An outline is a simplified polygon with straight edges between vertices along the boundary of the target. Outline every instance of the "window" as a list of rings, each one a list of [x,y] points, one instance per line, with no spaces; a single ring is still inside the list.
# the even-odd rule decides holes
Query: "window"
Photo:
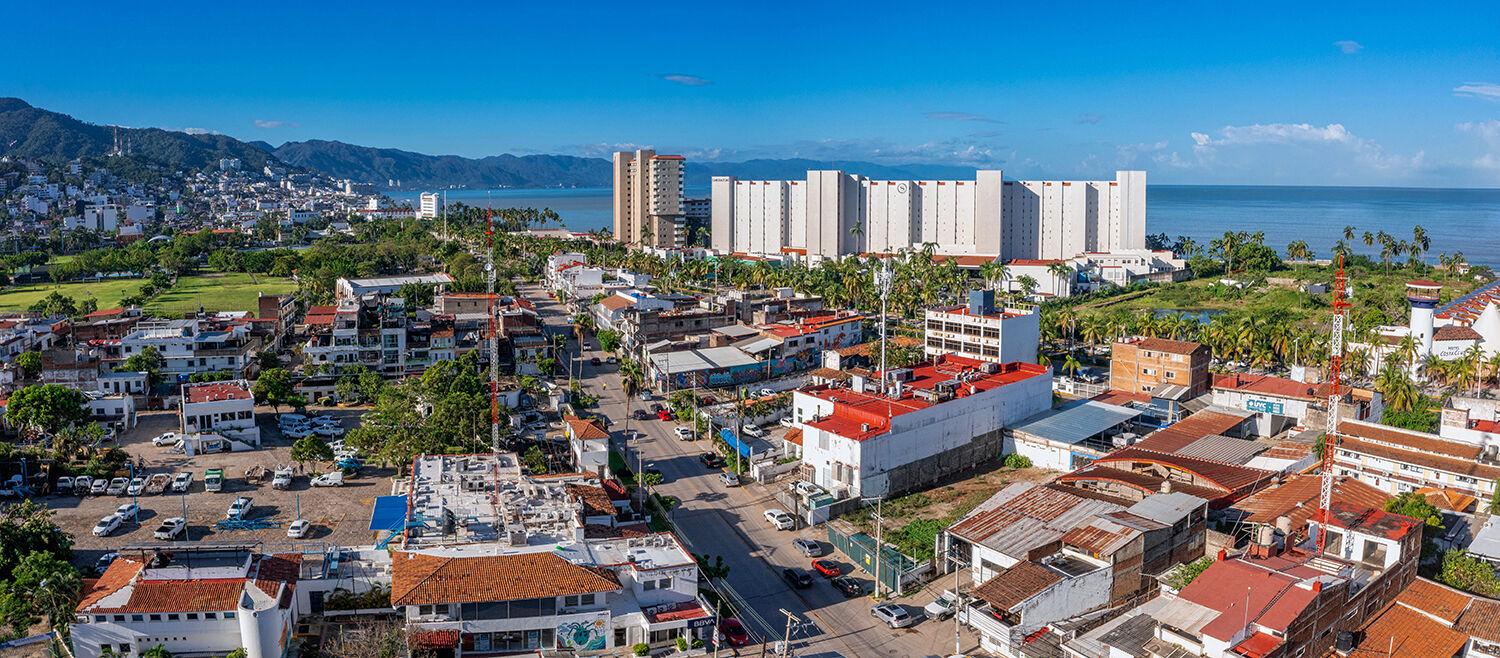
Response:
[[[205,620],[215,620],[217,617],[217,613],[213,612],[207,612],[203,615]]]
[[[107,616],[101,615],[94,616],[94,623],[103,623],[107,621]]]
[[[138,614],[134,614],[136,615],[131,615],[131,622],[143,622],[143,616]]]
[[[1156,370],[1152,368],[1142,368],[1142,374],[1150,376],[1156,374]]]
[[[159,614],[150,614],[150,621],[154,622],[158,622],[162,621],[162,616]]]
[[[196,613],[186,613],[186,620],[198,620],[198,614]]]
[[[1166,371],[1165,374],[1165,378],[1169,380],[1175,379],[1176,372],[1172,371]]]
[[[180,615],[176,613],[170,613],[166,616],[168,621],[180,621]]]
[[[231,611],[227,611],[223,613],[223,618],[227,620],[228,619],[236,619],[236,613]]]

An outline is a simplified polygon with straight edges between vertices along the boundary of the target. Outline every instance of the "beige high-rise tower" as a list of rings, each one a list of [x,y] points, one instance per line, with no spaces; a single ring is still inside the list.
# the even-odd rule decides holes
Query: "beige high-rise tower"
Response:
[[[613,226],[615,239],[632,246],[666,247],[679,246],[685,243],[685,214],[683,206],[683,179],[685,160],[681,155],[660,155],[651,150],[638,150],[634,152],[614,152]]]

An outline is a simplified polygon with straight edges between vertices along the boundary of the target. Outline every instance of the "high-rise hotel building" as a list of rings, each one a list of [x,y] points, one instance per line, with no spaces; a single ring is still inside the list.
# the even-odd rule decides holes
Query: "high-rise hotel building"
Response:
[[[615,239],[632,246],[658,247],[680,246],[686,238],[683,194],[684,158],[679,155],[660,155],[651,150],[639,150],[632,152],[615,152],[613,158],[613,226]]]
[[[791,254],[813,261],[861,253],[892,253],[933,243],[938,254],[991,256],[1003,259],[1068,259],[1084,253],[1139,249],[1145,246],[1146,176],[1144,171],[1118,171],[1113,181],[1005,181],[1000,170],[979,170],[974,180],[878,181],[842,171],[808,171],[805,180],[757,181],[715,176],[711,184],[711,246],[715,251],[765,256]]]

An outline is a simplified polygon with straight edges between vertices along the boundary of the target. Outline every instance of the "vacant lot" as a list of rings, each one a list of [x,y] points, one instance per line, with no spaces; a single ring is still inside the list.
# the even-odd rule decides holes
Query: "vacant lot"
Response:
[[[201,307],[208,311],[257,311],[257,293],[280,294],[295,291],[296,283],[288,279],[259,275],[215,272],[181,277],[173,288],[155,297],[146,304],[145,312],[164,317],[178,317],[196,311]],[[37,284],[10,287],[0,290],[0,311],[24,310],[54,291],[80,302],[92,298],[100,309],[117,307],[121,298],[137,293],[146,281],[142,279],[114,279],[116,280]]]
[[[291,292],[296,289],[296,284],[288,279],[259,275],[253,276],[241,273],[209,273],[179,278],[172,288],[152,299],[144,308],[147,313],[163,317],[180,317],[188,313],[196,312],[200,306],[209,311],[248,311],[254,313],[257,309],[257,293],[280,294]]]
[[[272,469],[280,465],[292,465],[289,454],[291,441],[280,436],[269,408],[259,411],[264,447],[257,451],[188,457],[151,445],[151,436],[177,429],[177,417],[169,412],[142,413],[139,426],[122,437],[122,447],[145,460],[146,474],[191,471],[195,478],[187,496],[172,493],[137,498],[142,509],[139,523],[128,522],[108,537],[93,537],[90,529],[99,519],[132,499],[121,496],[48,496],[41,500],[56,511],[56,522],[75,537],[80,563],[91,564],[98,556],[124,546],[156,543],[151,534],[163,519],[185,515],[188,520],[188,541],[226,542],[263,541],[269,544],[286,544],[285,527],[299,515],[315,524],[305,541],[352,545],[370,545],[375,537],[367,528],[374,497],[390,493],[392,470],[367,468],[343,487],[311,488],[307,474],[298,474],[290,490],[273,490],[269,482],[247,483],[245,470],[257,465]],[[212,525],[225,517],[228,506],[238,495],[252,498],[255,504],[249,518],[271,520],[277,526],[263,530],[219,531]],[[224,468],[227,482],[222,492],[208,493],[203,488],[202,475],[207,468]],[[346,428],[356,426],[358,410],[329,410],[343,417]],[[310,463],[307,473],[317,474],[324,469]]]
[[[58,284],[35,284],[9,287],[0,292],[0,311],[11,311],[24,310],[54,291],[69,297],[80,303],[86,299],[95,299],[98,308],[109,308],[117,306],[122,297],[136,293],[144,281],[140,279],[117,279],[104,281],[74,282]]]

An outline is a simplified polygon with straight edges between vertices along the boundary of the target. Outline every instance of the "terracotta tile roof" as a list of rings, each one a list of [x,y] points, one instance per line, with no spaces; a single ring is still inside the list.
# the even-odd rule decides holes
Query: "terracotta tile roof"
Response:
[[[1459,653],[1468,640],[1467,636],[1408,607],[1393,602],[1361,628],[1359,645],[1348,655],[1352,657],[1367,658],[1398,656],[1405,658],[1451,658]]]
[[[1284,515],[1290,517],[1294,532],[1306,527],[1309,519],[1315,514],[1321,491],[1321,478],[1310,475],[1294,475],[1283,484],[1262,490],[1234,503],[1233,508],[1250,514],[1245,520],[1249,523],[1274,524],[1277,518]],[[1383,491],[1352,477],[1342,476],[1335,479],[1333,500],[1367,508],[1380,508],[1391,496]]]
[[[82,611],[90,607],[103,598],[118,591],[128,585],[141,571],[143,564],[137,561],[125,558],[117,558],[98,579],[89,579],[84,582],[83,595],[77,607],[77,611]]]
[[[1141,473],[1110,466],[1093,464],[1059,477],[1058,481],[1065,484],[1101,481],[1117,483],[1148,494],[1159,493],[1162,483],[1169,481],[1164,478],[1146,473]],[[1213,502],[1227,497],[1228,492],[1218,488],[1171,481],[1172,491],[1190,494]]]
[[[1423,578],[1416,578],[1398,596],[1396,601],[1404,605],[1415,609],[1437,618],[1450,625],[1459,619],[1474,599],[1468,595]]]
[[[1455,627],[1466,634],[1492,642],[1500,642],[1500,601],[1480,598],[1476,598],[1459,619]]]
[[[1248,417],[1207,410],[1203,410],[1149,435],[1134,447],[1168,453],[1173,453],[1207,436],[1221,435],[1240,425]]]
[[[629,298],[619,295],[612,295],[599,302],[600,306],[609,311],[617,311],[627,307],[635,305],[635,301]]]
[[[1228,492],[1234,492],[1263,483],[1267,483],[1275,476],[1270,471],[1147,449],[1139,445],[1118,450],[1096,460],[1098,464],[1118,464],[1131,465],[1139,463],[1153,464],[1192,474],[1197,484],[1205,484],[1219,487]]]
[[[139,580],[129,587],[129,600],[123,605],[107,608],[97,604],[89,612],[101,613],[114,612],[145,613],[219,611],[235,610],[247,580],[240,578],[185,580]]]
[[[1398,448],[1357,438],[1344,437],[1339,444],[1339,450],[1372,456],[1398,462],[1411,464],[1456,474],[1489,480],[1500,479],[1500,468],[1472,461],[1478,457],[1467,459],[1433,454],[1416,450]]]
[[[580,440],[603,439],[607,439],[609,435],[606,431],[600,428],[593,422],[574,417],[565,417],[565,421],[569,427],[574,437]]]
[[[799,446],[803,445],[803,431],[799,428],[792,428],[784,434],[783,439],[788,442]]]
[[[447,557],[418,553],[396,553],[393,557],[391,601],[394,606],[427,604],[491,602],[616,591],[622,586],[609,570],[576,565],[550,552],[462,557]]]
[[[1385,425],[1352,420],[1340,423],[1340,433],[1343,438],[1356,437],[1397,447],[1402,447],[1442,456],[1472,461],[1477,460],[1481,450],[1478,446],[1445,439],[1433,434],[1397,428]]]
[[[1309,384],[1286,378],[1267,375],[1253,375],[1237,373],[1213,376],[1212,388],[1218,390],[1240,391],[1275,397],[1289,398],[1310,401],[1325,401],[1331,389],[1329,384]]]
[[[1063,579],[1060,573],[1032,561],[1022,560],[974,589],[975,596],[989,603],[995,611],[1007,611]]]
[[[1137,393],[1114,389],[1110,389],[1092,398],[1095,401],[1122,406],[1125,406],[1131,403],[1149,404],[1152,400],[1151,395],[1144,393]]]
[[[568,484],[564,486],[566,492],[583,505],[583,511],[586,516],[614,516],[618,511],[609,495],[602,487],[577,484]]]
[[[1447,325],[1434,329],[1433,340],[1440,341],[1477,340],[1482,340],[1482,336],[1475,330],[1468,326],[1456,325]]]
[[[1442,511],[1465,512],[1475,505],[1478,499],[1474,496],[1450,489],[1431,487],[1423,487],[1416,490],[1417,494],[1424,496],[1428,502]]]
[[[213,401],[219,401],[235,399],[250,399],[254,396],[246,387],[238,383],[219,382],[216,383],[190,384],[186,390],[187,402],[192,403],[199,403]]]
[[[1134,337],[1119,342],[1131,343],[1140,349],[1183,355],[1190,355],[1200,349],[1206,349],[1201,343],[1153,337]]]

